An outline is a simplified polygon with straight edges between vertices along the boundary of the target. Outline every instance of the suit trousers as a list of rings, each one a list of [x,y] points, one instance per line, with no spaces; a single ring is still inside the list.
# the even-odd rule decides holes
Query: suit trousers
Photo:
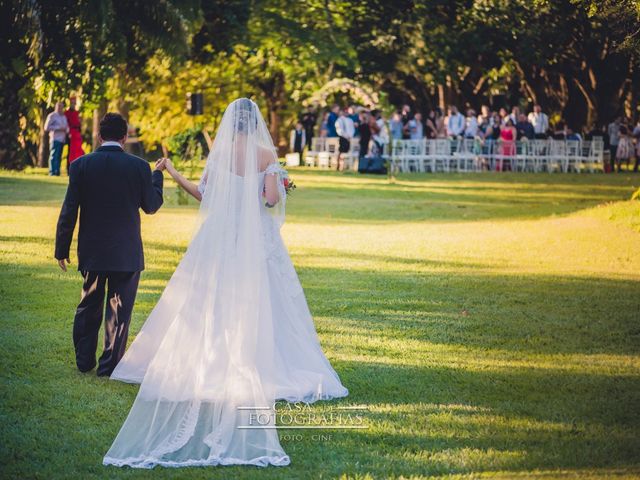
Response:
[[[73,338],[78,369],[83,372],[91,371],[96,365],[96,350],[98,342],[98,336],[103,317],[103,308],[105,315],[104,340],[103,352],[98,363],[97,376],[110,376],[125,352],[127,341],[129,325],[137,291],[140,276],[140,272],[103,272],[81,271],[83,278],[82,296],[75,315],[73,330]],[[105,288],[106,292],[106,308],[105,305]]]

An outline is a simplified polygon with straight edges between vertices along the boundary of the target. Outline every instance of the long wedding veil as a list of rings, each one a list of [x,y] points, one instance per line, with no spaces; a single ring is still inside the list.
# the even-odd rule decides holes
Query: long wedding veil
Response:
[[[138,395],[124,424],[104,459],[104,463],[149,468],[156,465],[175,466],[230,464],[287,465],[290,459],[281,448],[275,426],[275,387],[272,379],[277,376],[274,361],[274,317],[269,292],[269,281],[263,241],[265,218],[278,227],[283,221],[285,194],[279,181],[280,201],[266,216],[261,184],[264,169],[277,172],[277,156],[268,129],[256,104],[249,99],[239,99],[228,105],[208,157],[200,188],[203,193],[196,233],[161,298],[130,349],[114,372],[112,378],[141,383]]]

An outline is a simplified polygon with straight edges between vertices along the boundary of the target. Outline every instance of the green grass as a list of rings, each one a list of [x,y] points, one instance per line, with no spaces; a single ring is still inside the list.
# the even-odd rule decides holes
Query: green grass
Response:
[[[0,174],[0,365],[0,476],[4,478],[357,478],[637,478],[640,474],[640,202],[626,201],[640,182],[639,175],[466,174],[402,176],[392,183],[382,178],[297,169],[291,173],[299,187],[290,199],[284,237],[307,295],[324,350],[351,394],[344,400],[314,404],[314,412],[329,412],[337,405],[362,405],[367,429],[322,432],[331,437],[318,439],[313,431],[297,431],[302,437],[281,441],[293,463],[284,469],[239,467],[137,470],[102,467],[101,461],[124,420],[138,388],[76,372],[71,337],[72,320],[81,285],[79,273],[60,273],[52,258],[54,229],[67,181],[34,174]],[[187,246],[196,206],[178,206],[170,184],[167,203],[157,215],[143,218],[147,262],[131,327],[132,341]]]

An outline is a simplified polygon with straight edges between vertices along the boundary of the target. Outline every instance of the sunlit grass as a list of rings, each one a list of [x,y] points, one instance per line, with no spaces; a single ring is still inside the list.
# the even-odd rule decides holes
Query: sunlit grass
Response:
[[[299,187],[290,199],[283,234],[305,290],[325,352],[351,392],[347,399],[313,405],[314,412],[330,412],[338,404],[363,407],[367,430],[326,432],[327,439],[306,431],[281,440],[293,463],[285,469],[223,468],[139,471],[101,467],[101,461],[131,406],[137,387],[80,374],[74,369],[71,333],[73,310],[79,297],[80,275],[59,273],[52,258],[54,230],[67,179],[30,174],[0,174],[0,302],[2,306],[0,356],[2,440],[0,449],[3,477],[16,478],[381,478],[393,477],[490,478],[634,478],[640,471],[640,203],[626,201],[640,182],[638,175],[414,175],[393,179],[299,169],[291,173]],[[172,182],[167,181],[166,204],[158,214],[143,218],[147,270],[143,274],[131,328],[133,338],[156,301],[188,243],[196,215],[195,205],[177,206]]]

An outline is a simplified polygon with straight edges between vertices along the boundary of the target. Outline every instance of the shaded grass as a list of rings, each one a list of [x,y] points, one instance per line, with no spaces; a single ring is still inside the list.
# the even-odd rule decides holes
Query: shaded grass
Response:
[[[370,478],[443,476],[447,478],[586,478],[633,477],[640,473],[640,354],[640,235],[631,229],[640,215],[638,205],[622,201],[593,209],[598,204],[628,198],[638,176],[510,175],[450,175],[403,177],[391,185],[384,179],[299,170],[292,173],[300,187],[289,201],[290,218],[283,232],[305,290],[325,352],[351,393],[347,399],[313,405],[313,412],[329,412],[338,405],[363,405],[367,430],[327,432],[325,439],[306,431],[292,437],[281,431],[283,446],[292,459],[291,467],[261,469],[241,467],[142,471],[101,467],[101,460],[129,410],[138,388],[78,373],[74,368],[71,329],[73,310],[79,295],[80,275],[56,271],[52,259],[54,225],[65,188],[63,179],[0,174],[0,301],[2,307],[0,353],[0,415],[2,478]],[[143,274],[131,328],[133,338],[156,301],[187,244],[195,213],[194,206],[175,206],[170,188],[167,203],[157,216],[145,217],[143,228],[148,268]]]

